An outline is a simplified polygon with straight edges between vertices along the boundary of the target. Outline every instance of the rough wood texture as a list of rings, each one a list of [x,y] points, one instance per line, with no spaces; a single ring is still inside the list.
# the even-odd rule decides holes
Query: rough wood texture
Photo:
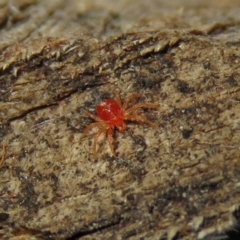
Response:
[[[173,3],[154,1],[149,2],[139,1],[136,6],[134,2],[122,1],[115,3],[108,1],[54,1],[21,0],[15,1],[0,1],[0,22],[1,26],[0,43],[0,140],[3,147],[0,174],[0,239],[185,239],[225,239],[236,234],[240,224],[240,41],[239,9],[237,1],[207,2],[177,1]],[[157,124],[157,129],[143,124],[129,123],[127,131],[123,134],[116,131],[114,138],[118,157],[112,157],[108,145],[102,140],[99,145],[99,159],[94,161],[92,146],[93,134],[83,136],[83,129],[93,121],[86,116],[85,111],[95,112],[95,107],[104,99],[113,96],[116,88],[124,98],[135,92],[143,94],[142,101],[160,104],[159,110],[146,110],[138,112]]]

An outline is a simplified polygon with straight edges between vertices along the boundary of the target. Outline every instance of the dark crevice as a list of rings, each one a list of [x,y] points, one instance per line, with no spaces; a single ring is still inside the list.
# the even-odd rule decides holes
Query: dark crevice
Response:
[[[121,217],[119,216],[117,217],[115,218],[117,219],[113,219],[111,223],[106,224],[102,224],[102,226],[94,228],[93,226],[92,230],[90,226],[85,230],[81,230],[76,233],[75,233],[71,236],[65,239],[68,240],[77,240],[85,236],[87,236],[104,230],[115,226],[116,225],[120,223],[121,219]]]
[[[45,108],[58,105],[58,103],[54,103],[47,105],[48,104],[44,105],[38,106],[31,109],[27,110],[20,115],[17,116],[12,118],[8,119],[7,123],[8,121],[8,123],[22,118],[31,113],[35,111],[45,109]]]

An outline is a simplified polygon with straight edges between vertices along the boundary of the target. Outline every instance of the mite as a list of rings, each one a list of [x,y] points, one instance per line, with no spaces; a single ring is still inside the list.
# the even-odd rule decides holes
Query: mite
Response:
[[[142,95],[134,93],[128,97],[122,102],[119,92],[116,92],[116,99],[107,99],[97,106],[96,110],[97,116],[94,115],[89,112],[86,112],[87,116],[96,121],[88,125],[84,130],[84,134],[88,134],[91,129],[96,127],[100,129],[95,134],[93,146],[93,150],[95,158],[97,158],[97,144],[99,140],[100,135],[105,134],[107,135],[107,140],[109,144],[112,154],[116,157],[115,151],[113,145],[113,134],[115,129],[117,129],[121,132],[124,132],[126,130],[127,126],[125,121],[135,121],[140,123],[144,123],[148,124],[153,127],[156,127],[156,124],[155,124],[144,117],[140,115],[134,114],[133,112],[140,108],[158,109],[159,105],[150,103],[138,103],[128,108],[128,105],[131,100],[135,98],[140,98]]]

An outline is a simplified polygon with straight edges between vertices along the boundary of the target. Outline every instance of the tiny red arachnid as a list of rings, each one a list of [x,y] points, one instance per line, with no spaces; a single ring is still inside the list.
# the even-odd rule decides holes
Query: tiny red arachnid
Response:
[[[159,105],[150,103],[139,103],[128,108],[127,107],[130,101],[134,98],[138,98],[143,95],[137,94],[132,94],[122,102],[120,97],[120,93],[116,91],[116,100],[112,99],[108,99],[104,100],[101,104],[97,106],[96,110],[97,116],[94,115],[89,112],[86,112],[87,116],[91,118],[97,122],[89,124],[85,129],[83,134],[87,134],[91,129],[96,127],[100,128],[96,134],[94,138],[94,142],[93,146],[95,159],[97,156],[97,143],[99,138],[102,133],[107,133],[107,139],[112,153],[115,157],[115,152],[113,146],[113,137],[114,129],[117,128],[120,132],[124,132],[127,127],[124,121],[128,120],[129,121],[135,121],[148,124],[156,128],[155,124],[144,117],[140,115],[132,114],[132,112],[140,108],[150,108],[155,109],[159,107]]]

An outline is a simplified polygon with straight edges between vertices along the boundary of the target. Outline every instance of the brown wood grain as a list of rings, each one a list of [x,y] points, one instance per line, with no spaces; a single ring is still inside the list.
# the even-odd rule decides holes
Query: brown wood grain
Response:
[[[167,2],[151,1],[148,9],[143,0],[137,5],[126,0],[113,4],[109,1],[39,1],[27,0],[11,2],[3,1],[0,5],[0,22],[1,26],[0,45],[0,145],[2,150],[0,172],[0,235],[2,239],[184,239],[226,239],[239,229],[240,175],[240,33],[237,1],[224,1],[218,6],[217,1],[207,2],[177,1],[172,5]],[[114,147],[118,155],[114,158],[105,139],[100,140],[98,159],[94,159],[92,147],[94,132],[86,136],[82,132],[93,121],[86,116],[86,110],[95,114],[95,107],[106,98],[114,98],[116,88],[123,99],[134,93],[141,93],[143,98],[134,100],[129,104],[135,104],[139,101],[159,104],[159,110],[143,110],[137,112],[157,124],[156,128],[143,124],[127,122],[128,129],[123,133],[116,131],[114,135]]]

